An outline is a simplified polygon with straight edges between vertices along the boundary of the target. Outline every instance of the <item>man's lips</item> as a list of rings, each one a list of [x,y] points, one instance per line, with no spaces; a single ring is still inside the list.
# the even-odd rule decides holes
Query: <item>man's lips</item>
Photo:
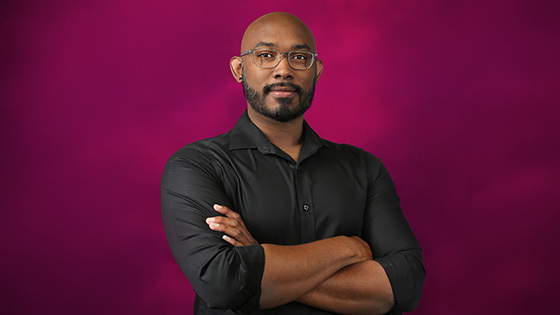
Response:
[[[270,93],[272,96],[277,97],[290,97],[296,94],[296,93],[294,89],[272,89]]]
[[[301,88],[298,86],[294,84],[288,83],[279,83],[281,84],[276,84],[269,86],[268,85],[265,89],[265,93],[269,93],[270,94],[274,97],[291,97],[295,95]]]

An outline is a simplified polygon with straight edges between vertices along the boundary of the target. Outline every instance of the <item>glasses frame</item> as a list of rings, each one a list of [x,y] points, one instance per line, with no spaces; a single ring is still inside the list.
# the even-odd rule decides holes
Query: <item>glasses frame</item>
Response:
[[[277,67],[281,60],[284,55],[286,55],[286,59],[290,67],[295,70],[306,70],[310,69],[313,65],[319,54],[309,51],[305,51],[297,50],[286,52],[281,53],[281,52],[275,49],[251,49],[247,51],[240,54],[240,57],[247,56],[245,55],[252,54],[253,56],[253,61],[255,65],[261,68],[270,69]],[[256,58],[255,52],[262,51],[260,50],[278,52],[279,56],[274,66],[262,66],[257,63]],[[309,53],[313,56],[310,64],[307,68],[295,68],[291,63],[289,56],[292,53]]]

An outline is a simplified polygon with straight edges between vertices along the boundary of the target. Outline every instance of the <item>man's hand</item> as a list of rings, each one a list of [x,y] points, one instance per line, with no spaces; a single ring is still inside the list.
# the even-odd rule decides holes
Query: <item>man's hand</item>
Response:
[[[356,254],[357,252],[358,257],[361,257],[360,261],[365,261],[372,260],[373,258],[373,254],[371,248],[368,243],[364,241],[364,240],[357,236],[353,236],[349,238],[354,241],[355,248]]]
[[[215,204],[213,207],[216,211],[226,216],[222,216],[210,217],[205,220],[211,230],[226,233],[223,237],[224,240],[235,246],[245,246],[258,244],[246,227],[239,214],[228,208],[227,207]]]

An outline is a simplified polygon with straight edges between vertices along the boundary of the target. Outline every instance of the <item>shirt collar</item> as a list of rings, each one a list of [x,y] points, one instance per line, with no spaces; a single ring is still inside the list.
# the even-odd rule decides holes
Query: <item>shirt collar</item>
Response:
[[[274,153],[275,147],[249,118],[246,110],[240,118],[230,133],[230,150],[243,149],[250,149],[257,148],[262,154]],[[304,119],[303,126],[303,133],[304,137],[302,147],[300,154],[300,160],[304,157],[310,156],[321,147],[327,145],[309,125]]]

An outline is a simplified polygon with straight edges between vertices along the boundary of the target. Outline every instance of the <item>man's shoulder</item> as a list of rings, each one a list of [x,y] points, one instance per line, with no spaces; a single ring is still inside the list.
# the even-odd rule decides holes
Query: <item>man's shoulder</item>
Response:
[[[325,149],[322,151],[331,156],[327,159],[332,163],[341,165],[352,170],[348,173],[357,172],[359,173],[363,171],[368,177],[374,179],[384,172],[385,168],[384,164],[380,158],[369,152],[367,150],[357,146],[345,143],[337,143],[322,139]]]
[[[331,150],[336,154],[348,157],[353,157],[364,160],[370,162],[381,163],[381,160],[373,154],[360,147],[353,145],[345,143],[338,143],[330,141],[325,139],[321,139],[324,146]]]
[[[222,154],[229,150],[230,138],[230,132],[229,132],[216,136],[195,141],[184,146],[175,152],[169,159],[169,161],[176,160],[189,160],[198,161],[210,159],[217,154]]]

